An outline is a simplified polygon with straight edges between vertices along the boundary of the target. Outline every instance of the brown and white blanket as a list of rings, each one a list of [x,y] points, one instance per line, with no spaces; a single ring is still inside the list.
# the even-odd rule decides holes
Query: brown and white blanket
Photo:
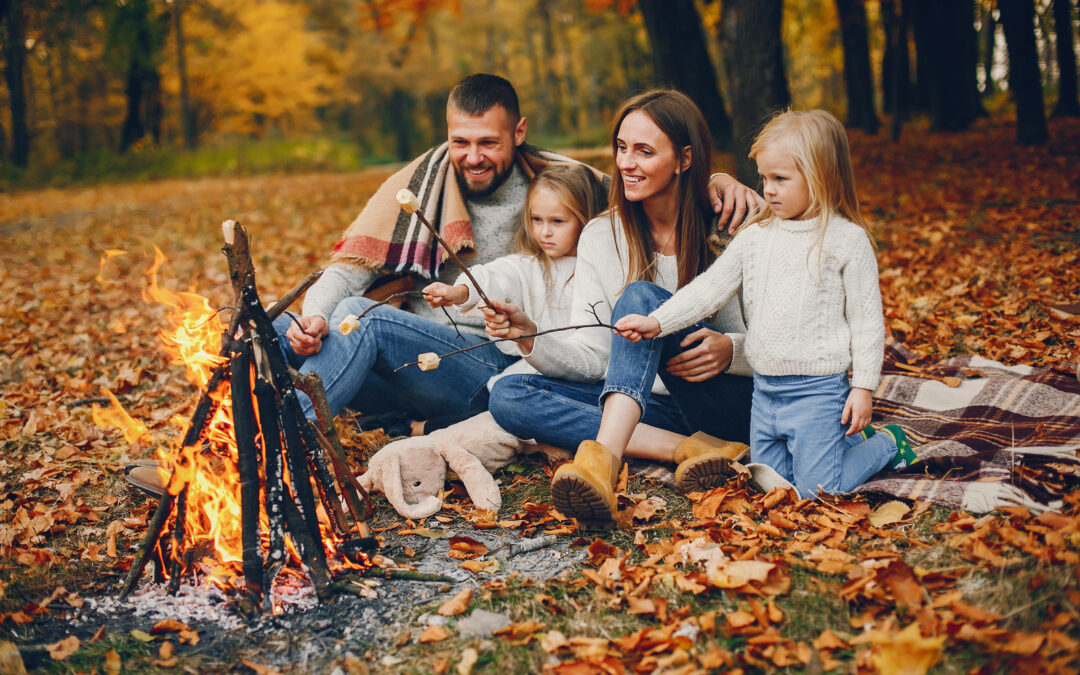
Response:
[[[882,380],[874,395],[874,427],[895,423],[904,429],[921,460],[904,471],[880,473],[856,491],[884,493],[905,499],[925,501],[981,513],[1005,506],[1023,505],[1036,512],[1059,507],[1062,496],[1080,482],[1080,383],[1073,374],[1024,366],[1007,366],[970,354],[914,369],[906,365],[911,354],[901,345],[892,341],[887,344]],[[664,483],[674,480],[669,468],[652,464],[641,472]]]
[[[331,262],[348,264],[389,273],[411,273],[432,279],[446,254],[415,215],[403,212],[395,197],[399,190],[406,187],[415,194],[425,217],[438,229],[441,236],[455,253],[463,249],[476,247],[472,224],[458,180],[449,160],[449,143],[443,143],[420,156],[385,180],[347,229],[332,251]],[[523,144],[516,151],[515,160],[530,180],[547,165],[576,162],[571,158]],[[603,195],[607,195],[608,177],[593,168],[592,173]]]

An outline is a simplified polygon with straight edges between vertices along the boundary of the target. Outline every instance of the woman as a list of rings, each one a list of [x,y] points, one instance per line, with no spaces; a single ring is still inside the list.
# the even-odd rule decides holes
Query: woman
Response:
[[[680,463],[675,476],[682,489],[700,489],[717,483],[731,456],[731,445],[706,437],[685,437],[696,430],[742,443],[748,439],[752,375],[741,350],[745,326],[738,297],[718,313],[711,325],[698,324],[664,339],[631,343],[600,328],[560,332],[518,342],[523,355],[541,374],[503,377],[491,392],[490,409],[500,425],[515,435],[562,447],[579,447],[573,462],[559,468],[552,481],[552,498],[558,510],[586,521],[613,520],[617,508],[613,489],[623,455]],[[611,323],[628,313],[648,313],[707,267],[715,257],[707,244],[712,215],[707,188],[711,155],[708,129],[700,112],[687,96],[672,90],[652,90],[628,100],[616,115],[611,141],[617,171],[612,182],[609,211],[588,224],[579,241],[571,324]],[[515,337],[533,332],[534,324],[518,308],[497,303],[488,318],[488,331],[496,336]]]

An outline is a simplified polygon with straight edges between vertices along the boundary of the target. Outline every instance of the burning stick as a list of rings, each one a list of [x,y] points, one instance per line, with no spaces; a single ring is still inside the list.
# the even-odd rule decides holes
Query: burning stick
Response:
[[[245,593],[255,603],[263,594],[263,563],[260,546],[259,501],[260,488],[256,437],[259,431],[252,399],[251,372],[252,350],[250,338],[243,342],[240,350],[234,353],[231,366],[231,382],[233,422],[238,456],[237,466],[240,482],[242,542],[242,564],[245,580]]]
[[[466,275],[485,304],[490,307],[492,304],[469,270],[467,266],[446,243],[437,230],[427,219],[422,212],[415,195],[408,188],[404,188],[397,193],[396,198],[403,211],[410,214],[414,214],[420,221],[433,235],[450,257]]]

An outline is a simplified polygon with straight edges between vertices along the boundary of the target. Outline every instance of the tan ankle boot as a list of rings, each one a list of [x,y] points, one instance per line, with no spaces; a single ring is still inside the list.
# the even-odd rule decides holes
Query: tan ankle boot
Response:
[[[551,489],[552,499],[556,508],[565,515],[574,517],[582,521],[597,522],[614,521],[617,510],[617,505],[614,489],[621,467],[621,461],[597,441],[585,441],[580,444],[572,462],[559,467],[553,476]]]
[[[679,443],[675,450],[674,460],[678,465],[675,474],[676,486],[679,492],[684,493],[707,490],[720,486],[733,474],[730,462],[740,460],[746,455],[749,448],[746,444],[718,439],[703,432],[697,432]]]

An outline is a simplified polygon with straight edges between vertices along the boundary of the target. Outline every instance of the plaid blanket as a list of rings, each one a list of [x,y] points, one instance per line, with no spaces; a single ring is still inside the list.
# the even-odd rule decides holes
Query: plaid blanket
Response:
[[[981,513],[1009,505],[1023,505],[1036,512],[1060,507],[1061,497],[1080,482],[1080,383],[1074,375],[1026,366],[1006,366],[971,354],[916,368],[906,365],[911,354],[901,345],[891,340],[886,346],[882,380],[874,395],[874,427],[892,423],[902,426],[922,461],[900,472],[881,472],[856,492],[878,492],[912,500],[919,500]],[[670,468],[639,464],[636,471],[662,482],[674,484]]]
[[[440,267],[446,254],[415,215],[403,212],[396,199],[397,192],[406,187],[415,194],[425,217],[437,228],[449,247],[456,253],[462,249],[475,249],[476,244],[469,213],[455,173],[449,161],[448,142],[431,149],[386,179],[345,231],[331,252],[331,262],[348,264],[389,273],[412,273],[431,279]],[[530,180],[547,165],[572,162],[577,160],[524,144],[515,152],[515,160]],[[603,194],[607,193],[610,178],[592,168],[592,173]]]

